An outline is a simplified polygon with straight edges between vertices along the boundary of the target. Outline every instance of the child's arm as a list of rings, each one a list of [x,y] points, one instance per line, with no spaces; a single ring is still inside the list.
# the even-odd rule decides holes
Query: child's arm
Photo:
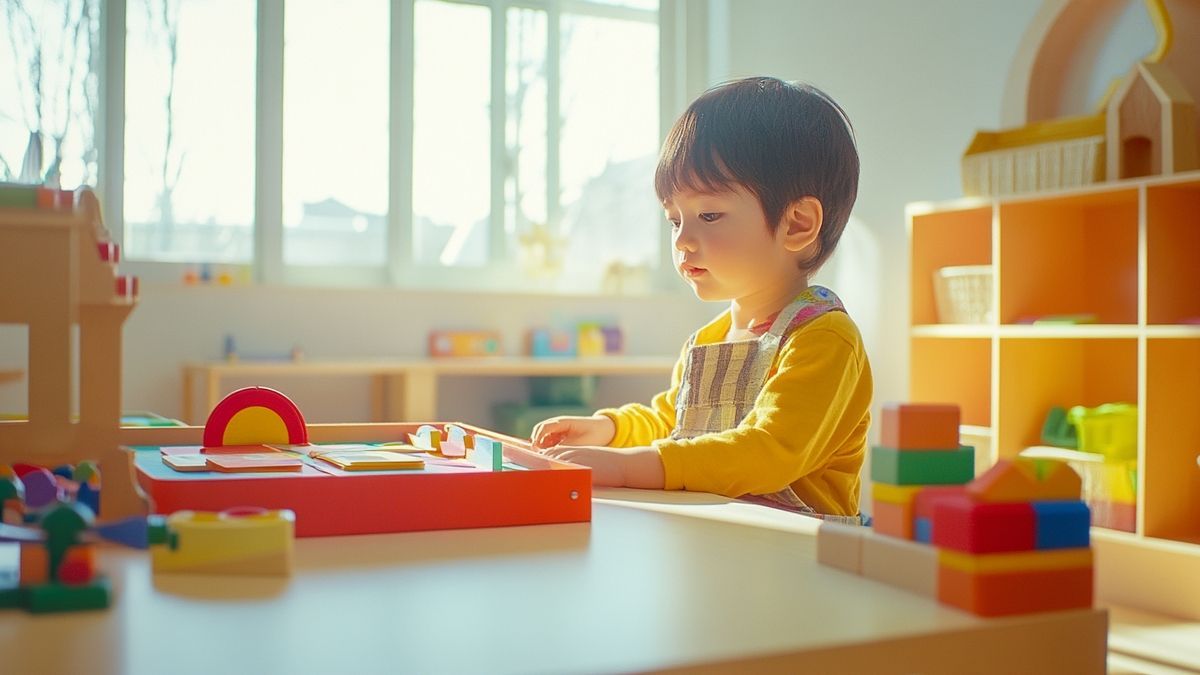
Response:
[[[558,446],[543,451],[546,456],[587,466],[592,468],[592,481],[594,485],[609,487],[628,487],[648,489],[662,489],[664,485],[664,471],[660,455],[656,448],[647,446],[620,448],[587,446]]]
[[[685,346],[673,369],[670,388],[654,396],[650,404],[632,403],[616,408],[603,409],[596,412],[594,416],[603,416],[613,421],[615,428],[614,437],[606,444],[613,447],[627,447],[648,446],[652,441],[668,437],[675,428],[676,417],[675,412],[676,397],[679,390],[687,350]]]

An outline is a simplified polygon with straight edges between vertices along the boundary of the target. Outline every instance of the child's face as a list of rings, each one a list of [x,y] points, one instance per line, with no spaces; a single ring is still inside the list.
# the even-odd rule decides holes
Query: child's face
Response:
[[[784,247],[779,227],[772,233],[757,197],[740,185],[728,191],[716,193],[680,191],[664,202],[666,216],[672,226],[673,258],[677,272],[693,289],[699,299],[709,301],[744,299],[765,292],[769,293],[801,276],[794,254]]]

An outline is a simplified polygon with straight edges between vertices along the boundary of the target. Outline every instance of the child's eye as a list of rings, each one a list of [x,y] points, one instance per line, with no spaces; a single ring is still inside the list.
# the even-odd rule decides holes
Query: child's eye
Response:
[[[723,214],[710,212],[708,213],[700,213],[699,216],[703,221],[711,223],[721,218]]]
[[[680,225],[680,221],[672,218],[667,218],[668,221],[672,229],[677,229]]]

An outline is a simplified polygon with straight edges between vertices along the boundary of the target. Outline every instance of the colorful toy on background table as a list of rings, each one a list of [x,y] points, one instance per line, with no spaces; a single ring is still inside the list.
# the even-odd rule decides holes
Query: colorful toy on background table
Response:
[[[240,360],[249,361],[289,361],[296,362],[303,359],[303,350],[300,345],[294,345],[289,352],[277,354],[239,354],[233,334],[225,334],[223,344],[223,360],[230,362],[235,362]]]
[[[446,330],[435,330],[430,332],[428,339],[428,354],[432,357],[472,357],[497,356],[502,354],[502,341],[499,332],[487,330],[461,331]]]
[[[1087,504],[1080,500],[1081,478],[1067,464],[1052,461],[1001,460],[975,479],[952,480],[949,469],[931,469],[932,464],[913,465],[906,476],[900,468],[904,453],[914,451],[901,448],[896,461],[885,457],[879,468],[872,457],[872,478],[891,477],[894,482],[873,484],[874,530],[822,522],[818,535],[819,562],[926,595],[984,617],[1086,607],[1092,604],[1093,557],[1090,545],[1090,516]],[[952,429],[957,429],[957,410],[951,406],[885,406],[882,442],[897,445],[950,444]],[[944,485],[919,484],[921,477],[934,477]]]
[[[601,321],[582,321],[574,325],[563,327],[537,327],[529,329],[526,336],[526,350],[528,355],[537,358],[594,357],[620,355],[624,350],[624,340],[621,328],[615,324]]]
[[[156,517],[136,516],[105,523],[96,523],[95,514],[84,488],[99,481],[95,467],[88,462],[56,467],[53,473],[47,468],[30,465],[0,466],[0,500],[4,506],[4,523],[0,525],[0,560],[17,560],[16,567],[0,568],[0,608],[20,607],[35,613],[41,613],[105,608],[110,604],[111,590],[108,581],[96,569],[94,547],[100,540],[137,548],[147,548],[149,520]]]

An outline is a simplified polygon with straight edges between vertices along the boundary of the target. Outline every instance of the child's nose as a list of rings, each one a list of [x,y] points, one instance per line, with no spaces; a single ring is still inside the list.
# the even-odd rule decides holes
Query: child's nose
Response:
[[[685,252],[692,252],[696,250],[695,239],[691,235],[691,229],[686,224],[682,224],[673,232],[674,246],[677,250]]]

